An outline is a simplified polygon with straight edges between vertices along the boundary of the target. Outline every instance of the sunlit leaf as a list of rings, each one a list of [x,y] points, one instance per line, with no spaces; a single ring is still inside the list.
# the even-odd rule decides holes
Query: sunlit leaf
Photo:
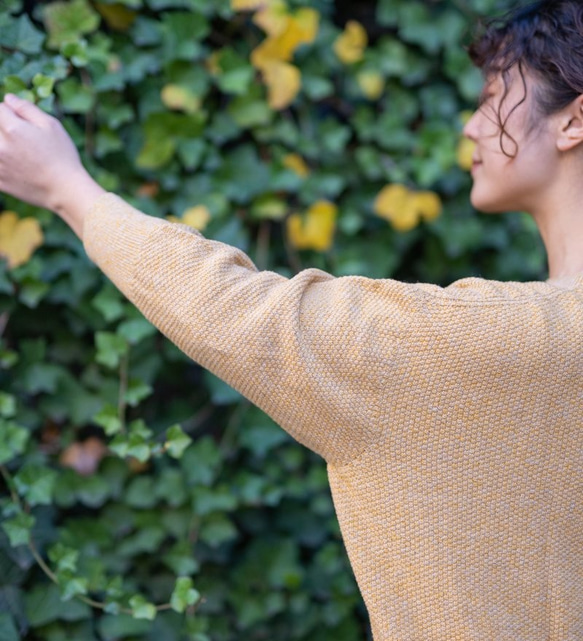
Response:
[[[301,74],[298,68],[288,63],[284,62],[273,61],[266,65],[263,70],[263,77],[268,89],[268,102],[270,107],[275,110],[280,110],[285,108],[291,104],[296,97],[301,87]]]
[[[297,249],[312,249],[318,251],[327,251],[332,246],[336,224],[337,212],[337,206],[327,201],[318,201],[306,212],[305,216],[294,214],[287,219],[287,230],[290,243]]]
[[[435,220],[442,213],[442,203],[440,197],[435,193],[431,191],[420,191],[412,194],[413,203],[415,208],[418,212],[422,219],[428,222]]]
[[[319,12],[313,8],[303,7],[296,11],[293,17],[294,20],[299,27],[302,35],[302,39],[301,42],[308,44],[314,42],[317,36],[319,30],[320,16]]]
[[[7,259],[9,267],[14,268],[27,263],[36,249],[42,245],[44,240],[43,234],[39,222],[35,219],[30,217],[21,219],[14,211],[4,211],[0,216],[0,255]]]
[[[362,24],[354,20],[349,20],[346,25],[344,32],[339,35],[335,41],[333,47],[334,51],[339,59],[346,64],[352,64],[362,60],[368,43],[368,35]]]
[[[309,168],[302,157],[300,155],[293,153],[286,155],[283,159],[283,164],[286,168],[290,169],[300,176],[304,177],[308,176],[310,172]]]
[[[392,184],[385,187],[378,195],[374,203],[374,210],[377,215],[389,221],[397,231],[408,231],[416,227],[422,219],[428,221],[434,220],[440,215],[442,208],[441,200],[438,195],[431,191],[416,192],[410,191],[404,184]]]
[[[287,3],[283,0],[272,0],[269,2],[263,2],[263,8],[257,11],[253,17],[253,22],[259,26],[267,33],[271,36],[276,36],[286,29],[289,15]]]
[[[195,206],[188,209],[183,213],[182,217],[179,221],[199,231],[203,231],[211,220],[211,214],[207,207],[203,205]]]
[[[199,110],[201,103],[201,99],[196,95],[187,87],[174,84],[168,84],[162,89],[161,96],[162,102],[170,109],[183,111],[187,113],[193,113]]]
[[[362,71],[357,76],[357,81],[361,90],[366,97],[371,100],[378,100],[383,94],[385,86],[385,79],[379,72],[373,71]]]

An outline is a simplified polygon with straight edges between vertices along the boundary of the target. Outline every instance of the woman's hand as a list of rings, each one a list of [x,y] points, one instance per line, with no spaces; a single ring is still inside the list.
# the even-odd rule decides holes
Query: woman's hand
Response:
[[[0,190],[28,203],[54,211],[66,221],[82,239],[83,215],[90,205],[104,190],[91,178],[82,165],[79,155],[70,137],[57,119],[47,114],[30,102],[8,94],[0,105]]]

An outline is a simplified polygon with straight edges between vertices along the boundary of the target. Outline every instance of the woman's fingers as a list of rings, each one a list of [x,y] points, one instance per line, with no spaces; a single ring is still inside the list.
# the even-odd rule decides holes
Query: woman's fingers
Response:
[[[21,118],[8,106],[4,102],[0,104],[0,132],[6,136],[12,135],[16,133],[21,125],[25,124],[25,121]]]
[[[78,174],[82,167],[78,152],[64,128],[57,119],[45,113],[29,101],[6,99],[0,105],[0,190],[29,203],[54,210],[70,189],[69,181]]]
[[[16,116],[33,124],[40,126],[47,123],[51,117],[31,102],[20,98],[12,94],[6,94],[3,104],[7,105]]]

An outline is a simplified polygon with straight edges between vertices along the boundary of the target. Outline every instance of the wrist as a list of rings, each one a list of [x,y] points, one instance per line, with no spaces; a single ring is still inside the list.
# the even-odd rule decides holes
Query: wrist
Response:
[[[55,195],[49,208],[67,223],[80,239],[83,240],[83,230],[85,217],[98,197],[106,192],[89,174],[83,167],[78,172],[70,176],[65,187],[59,193]]]

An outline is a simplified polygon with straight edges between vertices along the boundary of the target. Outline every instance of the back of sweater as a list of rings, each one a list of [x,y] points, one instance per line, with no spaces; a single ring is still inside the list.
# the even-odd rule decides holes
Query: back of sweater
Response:
[[[182,350],[245,394],[301,442],[326,458],[333,496],[348,553],[370,615],[375,641],[581,641],[583,630],[583,277],[562,286],[550,283],[499,283],[467,278],[445,288],[355,277],[335,278],[317,270],[307,270],[290,279],[257,270],[242,252],[204,238],[188,228],[145,216],[110,193],[99,198],[86,219],[84,236],[87,252],[120,289]]]

